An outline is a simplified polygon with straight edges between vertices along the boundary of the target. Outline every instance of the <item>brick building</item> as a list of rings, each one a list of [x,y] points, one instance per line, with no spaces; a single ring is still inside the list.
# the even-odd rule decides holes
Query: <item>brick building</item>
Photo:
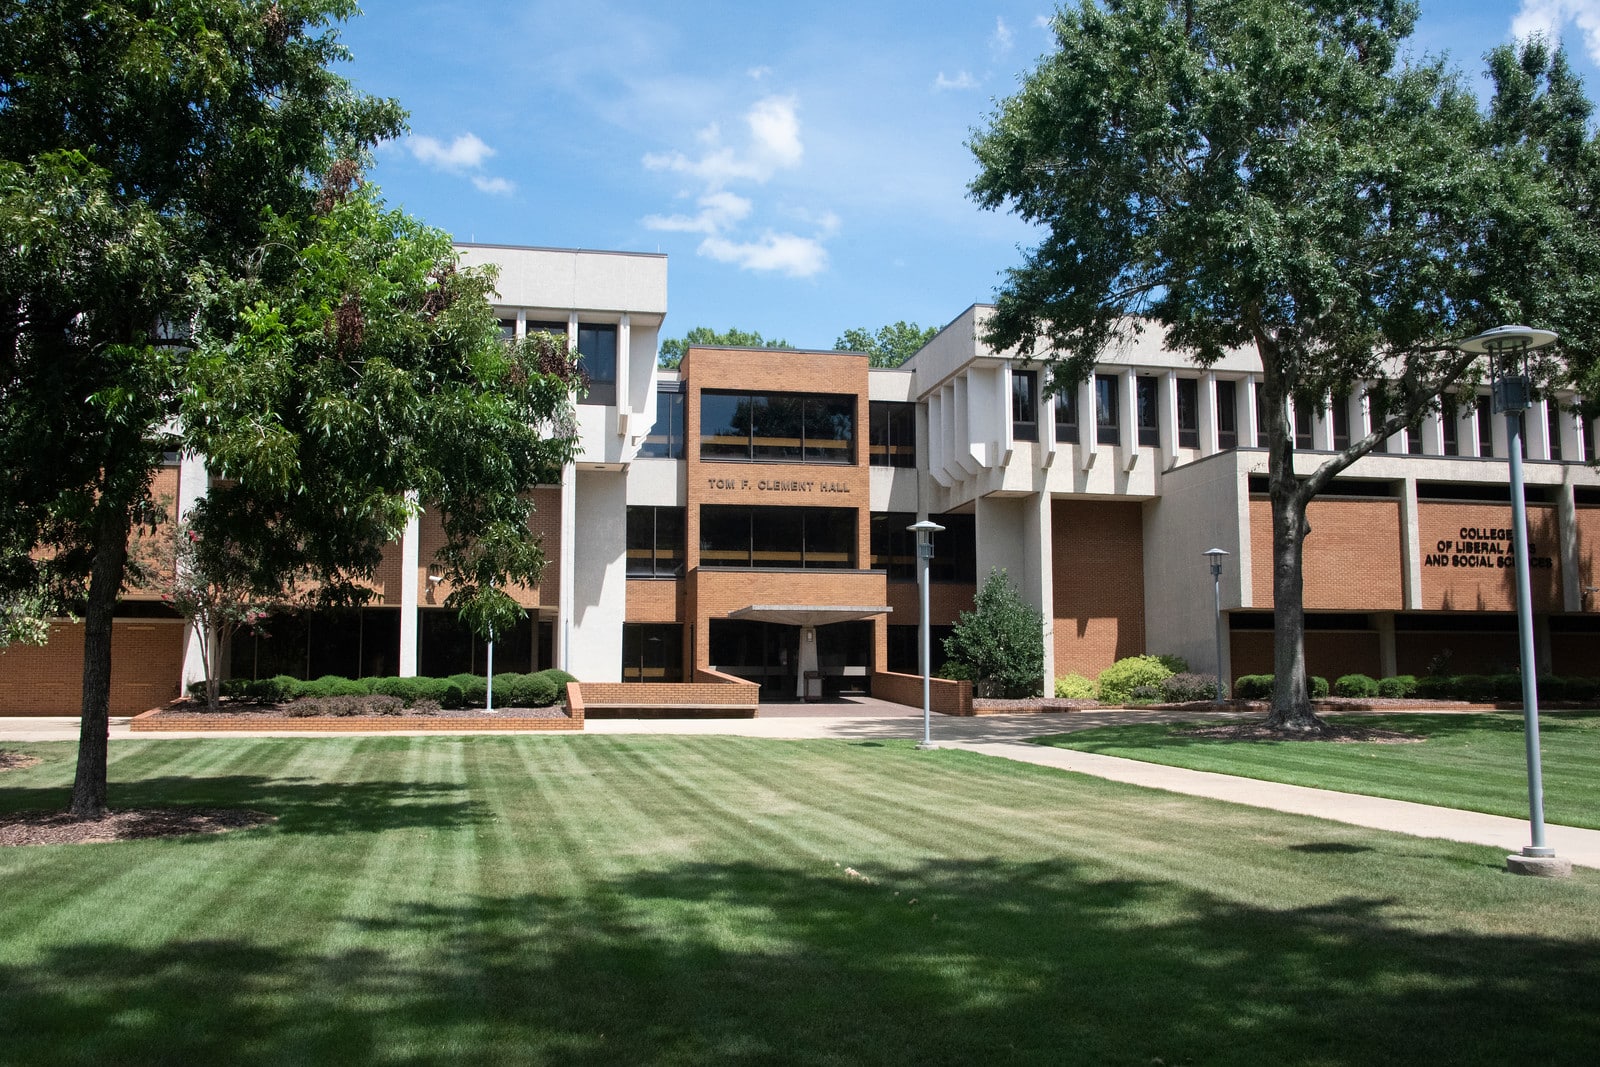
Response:
[[[706,667],[760,682],[765,699],[795,695],[804,671],[817,670],[829,690],[866,687],[878,671],[916,671],[917,596],[911,523],[926,517],[947,528],[935,540],[929,622],[940,636],[993,568],[1004,568],[1046,620],[1046,674],[1095,673],[1118,657],[1149,651],[1179,653],[1204,672],[1215,665],[1213,588],[1203,551],[1223,548],[1224,671],[1232,677],[1271,670],[1271,540],[1255,357],[1236,352],[1205,371],[1163,350],[1152,335],[1109,357],[1077,388],[1046,398],[1041,365],[979,341],[989,307],[969,307],[900,369],[874,370],[859,353],[691,348],[677,372],[657,369],[655,357],[666,306],[666,260],[659,256],[464,245],[465,260],[500,265],[499,311],[507,337],[540,329],[566,333],[595,383],[578,407],[582,452],[559,485],[536,489],[536,523],[551,563],[538,587],[515,590],[530,617],[494,645],[496,671],[561,666],[587,681],[679,681]],[[1479,393],[1468,393],[1354,465],[1310,508],[1306,558],[1307,655],[1313,673],[1418,674],[1446,660],[1458,671],[1488,672],[1517,662],[1505,428]],[[234,643],[234,676],[482,672],[488,651],[441,606],[449,590],[427,566],[440,531],[426,510],[385,557],[373,603],[358,612],[275,619]],[[1576,415],[1567,396],[1535,402],[1525,430],[1538,654],[1546,671],[1600,674],[1600,617],[1594,613],[1600,526],[1597,425]],[[135,590],[117,622],[113,712],[127,713],[172,697],[199,666],[179,623]],[[13,648],[0,655],[0,714],[76,712],[81,635],[62,622],[45,649]],[[1291,415],[1305,471],[1369,425],[1366,394],[1361,390]],[[204,490],[204,462],[192,457],[161,472],[161,485],[182,504]]]

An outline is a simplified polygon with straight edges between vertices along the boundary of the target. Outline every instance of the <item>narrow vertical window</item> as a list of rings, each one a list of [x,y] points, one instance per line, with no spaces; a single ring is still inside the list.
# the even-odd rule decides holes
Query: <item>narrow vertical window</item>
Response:
[[[1180,447],[1199,448],[1199,430],[1198,409],[1199,405],[1198,380],[1191,378],[1177,378],[1176,386],[1178,443]]]
[[[1036,372],[1014,371],[1011,376],[1012,386],[1012,435],[1015,440],[1038,441],[1038,410],[1037,399],[1038,381]]]
[[[1142,446],[1160,447],[1160,437],[1158,392],[1158,381],[1152,377],[1137,377],[1136,382],[1136,396],[1138,443]]]
[[[1453,393],[1446,393],[1441,398],[1440,419],[1444,456],[1460,456],[1459,427],[1459,410],[1457,396]]]
[[[1116,376],[1096,375],[1095,380],[1096,413],[1097,425],[1097,441],[1101,444],[1118,445],[1121,441],[1117,381]]]
[[[1259,445],[1264,448],[1269,438],[1269,433],[1266,408],[1264,401],[1264,391],[1262,383],[1256,381],[1253,385],[1256,411],[1256,427]]]
[[[1294,411],[1294,442],[1296,450],[1311,450],[1314,446],[1313,430],[1314,410],[1310,405],[1302,402],[1296,404]]]
[[[1077,391],[1076,387],[1064,387],[1054,395],[1055,423],[1055,435],[1058,442],[1079,443],[1079,433]]]
[[[1562,461],[1563,457],[1560,430],[1560,412],[1559,401],[1553,396],[1546,398],[1547,426],[1547,436],[1549,444],[1549,458],[1553,461]]]
[[[1350,446],[1351,438],[1350,401],[1349,397],[1334,397],[1332,403],[1333,448],[1337,451],[1342,451]]]
[[[1237,448],[1238,443],[1237,420],[1237,383],[1230,380],[1221,380],[1216,383],[1216,423],[1218,431],[1218,447],[1225,450]]]
[[[1477,430],[1479,446],[1479,456],[1484,457],[1494,456],[1492,420],[1492,407],[1490,397],[1486,395],[1479,395],[1476,399]]]
[[[580,403],[611,406],[616,402],[617,327],[613,325],[593,324],[580,324],[578,328],[578,355],[579,365],[588,383],[588,389]]]

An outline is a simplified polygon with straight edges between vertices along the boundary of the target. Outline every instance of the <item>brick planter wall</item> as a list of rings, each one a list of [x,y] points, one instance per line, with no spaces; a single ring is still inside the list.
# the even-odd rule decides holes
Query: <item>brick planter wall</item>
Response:
[[[872,677],[872,695],[876,698],[917,708],[922,706],[922,676],[887,672],[875,672]],[[969,716],[974,715],[971,682],[932,678],[930,686],[930,710],[946,715]]]

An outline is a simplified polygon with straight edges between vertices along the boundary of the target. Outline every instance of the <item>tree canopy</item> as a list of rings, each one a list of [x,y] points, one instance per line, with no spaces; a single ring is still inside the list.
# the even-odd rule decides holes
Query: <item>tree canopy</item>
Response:
[[[1546,380],[1594,366],[1600,305],[1600,241],[1592,216],[1597,150],[1587,123],[1590,107],[1562,54],[1537,40],[1490,56],[1496,94],[1486,113],[1443,62],[1401,63],[1398,52],[1415,25],[1416,6],[1402,0],[1339,0],[1289,5],[1267,0],[1111,0],[1064,9],[1054,19],[1055,46],[971,143],[981,169],[970,190],[980,206],[1010,210],[1043,229],[1042,241],[1005,275],[987,341],[1049,359],[1058,383],[1082,381],[1105,351],[1145,328],[1160,329],[1167,347],[1207,366],[1231,349],[1252,348],[1260,357],[1273,508],[1276,677],[1273,724],[1315,728],[1305,685],[1301,569],[1306,503],[1340,471],[1440,402],[1440,393],[1476,372],[1455,342],[1497,324],[1523,322],[1560,331],[1566,363],[1545,366]],[[1382,383],[1373,426],[1332,457],[1297,470],[1286,401],[1317,406],[1363,382]]]
[[[788,341],[777,339],[765,340],[759,331],[745,331],[733,326],[725,331],[718,331],[708,327],[699,326],[690,329],[683,338],[670,338],[661,340],[658,361],[660,366],[671,369],[677,368],[690,346],[695,345],[755,348],[787,349],[792,347]]]
[[[449,238],[383,206],[358,176],[365,151],[403,128],[399,105],[359,93],[329,68],[346,55],[332,27],[357,11],[350,0],[173,0],[167,3],[31,0],[0,17],[0,589],[51,589],[58,601],[84,604],[83,722],[72,812],[87,818],[104,813],[112,612],[127,573],[129,532],[165,518],[149,487],[162,452],[183,447],[203,454],[223,482],[189,520],[209,544],[238,546],[229,557],[261,588],[305,568],[326,600],[359,600],[382,550],[416,505],[443,507],[448,540],[441,561],[461,580],[456,602],[480,628],[516,609],[495,583],[537,575],[538,549],[528,529],[525,488],[550,477],[571,452],[570,356],[538,340],[510,350],[498,342],[486,274],[457,269]]]
[[[834,343],[835,350],[866,353],[869,357],[869,366],[876,368],[891,368],[900,366],[939,332],[936,327],[921,328],[916,324],[901,320],[873,331],[859,327],[847,329]]]

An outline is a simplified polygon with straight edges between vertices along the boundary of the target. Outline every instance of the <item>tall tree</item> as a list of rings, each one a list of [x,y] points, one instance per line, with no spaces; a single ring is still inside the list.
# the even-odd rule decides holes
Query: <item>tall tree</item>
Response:
[[[691,345],[785,349],[793,347],[785,340],[775,339],[767,340],[757,331],[745,331],[733,326],[724,332],[701,326],[690,329],[684,338],[670,338],[661,340],[658,361],[660,366],[671,369],[677,368]]]
[[[1162,329],[1167,346],[1207,366],[1231,349],[1253,348],[1261,360],[1272,511],[1276,681],[1269,724],[1284,730],[1319,730],[1306,688],[1302,567],[1307,505],[1340,472],[1439,403],[1440,392],[1476,372],[1453,342],[1500,323],[1523,322],[1559,330],[1568,360],[1586,365],[1595,354],[1598,257],[1589,197],[1572,189],[1575,174],[1592,184],[1595,144],[1585,125],[1589,106],[1561,58],[1536,42],[1518,53],[1496,52],[1497,97],[1487,117],[1441,62],[1400,65],[1397,51],[1415,23],[1416,7],[1402,0],[1324,0],[1296,5],[1269,0],[1109,0],[1061,10],[1053,23],[1057,45],[970,144],[982,168],[970,191],[983,208],[1008,208],[1044,229],[1043,241],[1007,274],[987,338],[994,347],[1048,352],[1057,382],[1082,381],[1105,350],[1146,327]],[[1286,401],[1317,407],[1363,381],[1384,382],[1372,427],[1333,457],[1297,464]]]
[[[860,327],[847,329],[835,342],[834,350],[866,353],[869,357],[869,366],[876,368],[891,368],[899,366],[930,341],[939,332],[936,327],[921,328],[916,324],[902,320],[880,328],[875,332]]]
[[[407,488],[467,505],[452,534],[451,562],[477,575],[520,549],[505,546],[510,502],[473,502],[465,479],[476,423],[449,415],[523,412],[529,405],[495,398],[498,385],[530,374],[527,356],[496,348],[481,277],[454,270],[448,240],[380,210],[370,196],[354,194],[360,155],[402,128],[399,105],[357,93],[329,65],[346,57],[332,26],[357,12],[353,0],[7,0],[0,19],[0,589],[48,588],[84,605],[82,728],[71,811],[88,819],[104,814],[113,609],[127,573],[129,533],[162,518],[149,486],[162,451],[183,444],[209,452],[237,484],[194,518],[198,527],[240,528],[248,515],[262,540],[262,580],[284,557],[312,559],[331,596],[354,587],[405,515]],[[379,349],[395,315],[410,316],[431,341],[400,360]],[[457,447],[466,454],[435,465],[414,459]],[[489,612],[502,602],[491,591],[472,600]],[[350,471],[359,462],[374,475],[363,485]],[[470,533],[495,551],[475,552]]]

